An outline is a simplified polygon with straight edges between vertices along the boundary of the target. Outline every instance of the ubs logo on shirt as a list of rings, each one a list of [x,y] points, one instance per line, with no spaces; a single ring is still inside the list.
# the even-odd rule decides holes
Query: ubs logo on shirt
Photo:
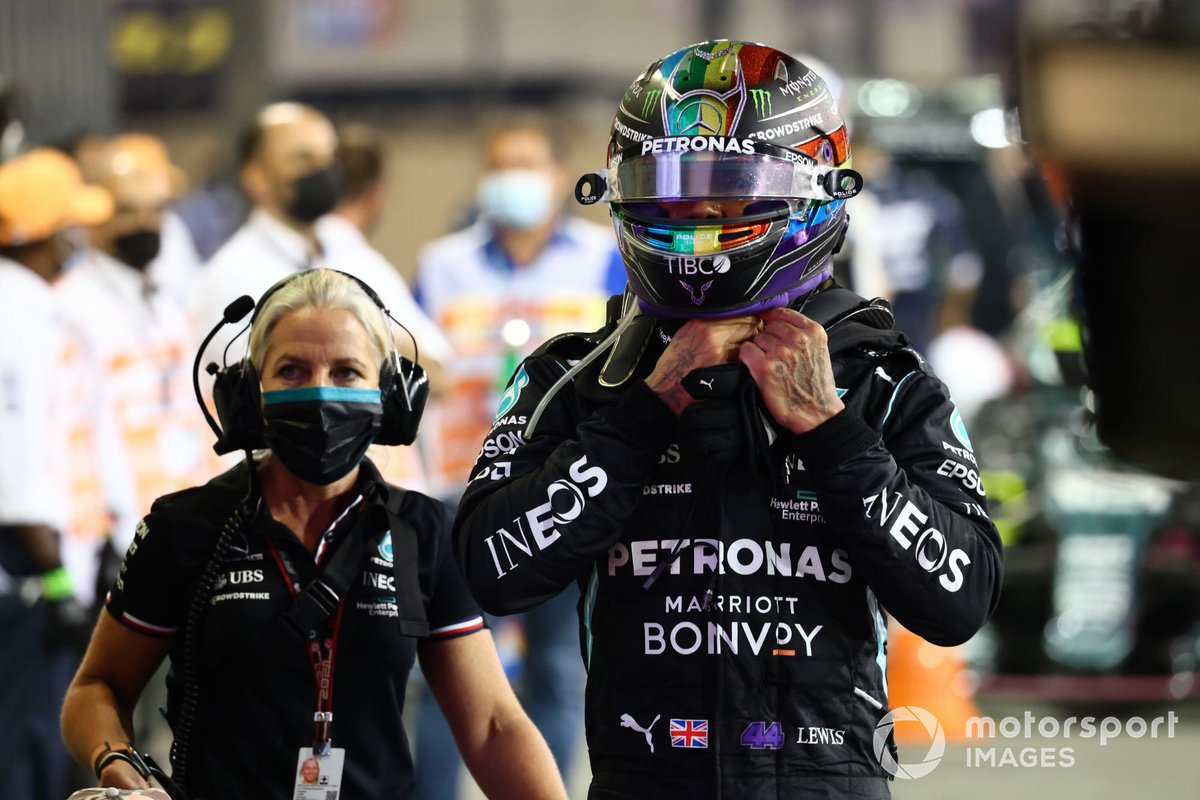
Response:
[[[261,582],[264,578],[263,569],[243,569],[241,570],[232,570],[227,574],[222,574],[218,577],[214,587],[214,591],[219,591],[230,585],[242,585]]]
[[[218,576],[214,589],[214,594],[210,602],[214,604],[230,601],[262,601],[271,599],[270,591],[247,591],[243,589],[233,589],[232,586],[244,586],[264,582],[264,569],[232,569]]]
[[[229,583],[233,585],[256,583],[262,582],[264,579],[263,569],[246,569],[244,570],[234,570],[229,573]]]

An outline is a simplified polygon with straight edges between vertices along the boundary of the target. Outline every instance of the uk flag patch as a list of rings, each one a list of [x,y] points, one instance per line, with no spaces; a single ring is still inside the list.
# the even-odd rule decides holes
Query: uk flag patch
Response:
[[[669,730],[672,748],[693,748],[708,749],[708,720],[682,719],[671,719]]]

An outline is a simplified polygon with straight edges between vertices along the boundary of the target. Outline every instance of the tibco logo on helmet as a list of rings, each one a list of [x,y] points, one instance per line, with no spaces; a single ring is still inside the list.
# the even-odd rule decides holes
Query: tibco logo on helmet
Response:
[[[945,733],[940,723],[934,715],[926,709],[916,706],[902,706],[891,710],[883,716],[877,725],[873,737],[873,750],[882,767],[892,776],[902,779],[916,779],[926,776],[937,767],[944,755],[945,749]],[[919,722],[930,739],[930,746],[924,757],[918,762],[898,762],[887,744],[896,721]]]
[[[845,202],[862,188],[861,176],[849,169],[850,149],[843,118],[822,77],[797,60],[767,45],[733,40],[713,40],[681,48],[647,67],[631,84],[618,107],[610,133],[606,170],[581,177],[575,193],[581,203],[608,202],[631,289],[644,313],[661,318],[725,317],[764,311],[799,301],[829,276],[848,221]],[[741,200],[745,216],[696,219],[665,217],[655,205],[680,200]],[[746,113],[751,101],[760,113]]]
[[[724,274],[730,271],[731,265],[730,259],[722,254],[711,257],[681,256],[668,256],[666,260],[668,275],[705,275]]]

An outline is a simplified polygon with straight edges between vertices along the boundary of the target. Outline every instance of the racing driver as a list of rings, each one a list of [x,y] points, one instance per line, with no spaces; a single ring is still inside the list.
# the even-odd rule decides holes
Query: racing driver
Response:
[[[504,615],[530,608],[578,581],[581,651],[588,668],[586,727],[593,777],[589,798],[886,798],[896,748],[875,729],[887,712],[886,653],[888,615],[934,644],[957,645],[976,633],[996,604],[1002,575],[1002,548],[986,507],[970,440],[948,391],[893,325],[886,303],[864,300],[832,282],[832,259],[848,226],[847,200],[860,190],[842,115],[822,78],[795,58],[761,44],[719,39],[685,47],[650,65],[626,90],[612,126],[605,171],[581,177],[575,194],[582,203],[608,202],[628,277],[628,293],[611,301],[607,328],[553,339],[519,366],[507,387],[456,520],[456,543],[469,583],[484,609]]]

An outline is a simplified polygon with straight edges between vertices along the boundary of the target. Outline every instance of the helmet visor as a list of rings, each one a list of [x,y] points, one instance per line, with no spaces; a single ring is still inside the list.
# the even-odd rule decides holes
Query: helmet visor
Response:
[[[733,143],[739,150],[696,149],[655,152],[653,148],[663,141],[675,143],[675,139],[648,141],[640,150],[628,151],[615,158],[605,176],[607,191],[604,200],[615,202],[647,200],[663,201],[717,198],[761,198],[830,200],[853,196],[861,187],[861,176],[851,170],[822,166],[805,154],[759,142],[713,137],[694,137],[704,142]],[[691,144],[692,140],[680,137],[680,141]]]

